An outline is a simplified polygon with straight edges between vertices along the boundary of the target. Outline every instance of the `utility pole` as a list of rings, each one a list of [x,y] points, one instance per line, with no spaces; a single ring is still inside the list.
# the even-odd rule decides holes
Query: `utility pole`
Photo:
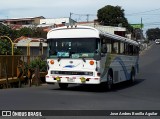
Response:
[[[71,18],[73,13],[70,12],[70,20]]]
[[[142,29],[143,25],[142,20],[142,16],[141,18],[141,41],[142,39],[143,33]]]
[[[87,16],[87,22],[89,22],[89,14],[85,15]]]

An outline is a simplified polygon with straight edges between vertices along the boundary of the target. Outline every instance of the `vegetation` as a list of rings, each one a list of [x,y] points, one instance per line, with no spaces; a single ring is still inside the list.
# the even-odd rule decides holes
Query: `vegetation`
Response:
[[[114,6],[108,5],[104,7],[100,9],[99,9],[97,14],[98,20],[102,25],[115,26],[120,26],[125,27],[129,30],[127,31],[132,31],[133,29],[131,25],[129,24],[127,19],[125,18],[124,9],[123,9],[119,6]]]
[[[42,60],[38,57],[39,58],[35,58],[37,59],[31,61],[29,66],[28,67],[29,69],[34,70],[35,68],[39,68],[40,72],[46,72],[47,68],[46,62]]]
[[[37,27],[31,28],[25,27],[21,29],[18,31],[18,37],[22,36],[31,37],[45,38],[46,38],[47,34],[47,32],[44,32],[42,28],[35,28]]]
[[[146,32],[146,33],[148,40],[151,40],[160,39],[160,29],[158,28],[151,28],[153,29],[148,29]]]
[[[11,38],[13,40],[14,40],[22,36],[30,37],[45,38],[46,38],[47,32],[44,32],[42,28],[38,28],[34,27],[30,28],[31,27],[24,27],[19,30],[14,30],[10,28],[10,27],[6,25],[0,24],[0,36],[7,36]]]
[[[0,55],[11,55],[12,53],[12,47],[11,43],[8,39],[4,38],[1,38],[0,41]],[[22,51],[18,49],[14,48],[14,53],[15,55],[19,55],[22,54]]]
[[[42,28],[38,28],[34,27],[32,28],[25,27],[19,30],[14,30],[10,28],[10,27],[6,25],[0,24],[0,36],[7,36],[14,41],[16,39],[22,36],[30,37],[45,38],[46,38],[47,34],[47,32],[44,32]],[[12,51],[11,46],[12,46],[10,41],[8,40],[10,39],[4,38],[0,38],[0,55],[11,54],[11,49]],[[18,49],[14,49],[14,54],[21,54],[22,52]]]
[[[0,36],[7,36],[12,39],[14,39],[18,38],[18,31],[14,30],[13,30],[9,27],[5,25],[1,24],[0,25]]]

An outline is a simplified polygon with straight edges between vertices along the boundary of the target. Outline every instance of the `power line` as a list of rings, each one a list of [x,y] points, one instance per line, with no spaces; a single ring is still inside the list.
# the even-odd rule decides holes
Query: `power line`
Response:
[[[138,14],[142,14],[150,12],[156,11],[160,10],[160,8],[155,9],[146,11],[133,13],[129,14],[125,14],[128,16],[137,15]]]
[[[98,16],[95,14],[83,14],[71,13],[70,11],[70,17],[71,19],[73,14],[74,15],[79,16],[79,18],[83,16],[87,17],[86,18],[87,23],[89,21],[89,17],[92,16]]]

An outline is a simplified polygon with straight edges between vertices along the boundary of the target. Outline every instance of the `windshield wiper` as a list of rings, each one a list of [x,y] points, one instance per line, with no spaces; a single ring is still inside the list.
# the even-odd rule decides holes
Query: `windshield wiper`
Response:
[[[59,56],[57,61],[59,62],[61,60],[61,56],[60,58]]]
[[[86,62],[85,58],[83,56],[82,58],[83,62]]]

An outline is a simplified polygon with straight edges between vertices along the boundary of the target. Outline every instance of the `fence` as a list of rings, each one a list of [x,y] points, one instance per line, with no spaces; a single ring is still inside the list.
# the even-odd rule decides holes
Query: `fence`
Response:
[[[16,81],[19,76],[22,69],[23,74],[26,71],[23,71],[27,69],[26,68],[25,66],[30,64],[31,61],[40,56],[28,56],[18,55],[14,56],[6,55],[0,55],[0,84],[7,83],[8,83],[8,80],[11,80],[16,79]]]

